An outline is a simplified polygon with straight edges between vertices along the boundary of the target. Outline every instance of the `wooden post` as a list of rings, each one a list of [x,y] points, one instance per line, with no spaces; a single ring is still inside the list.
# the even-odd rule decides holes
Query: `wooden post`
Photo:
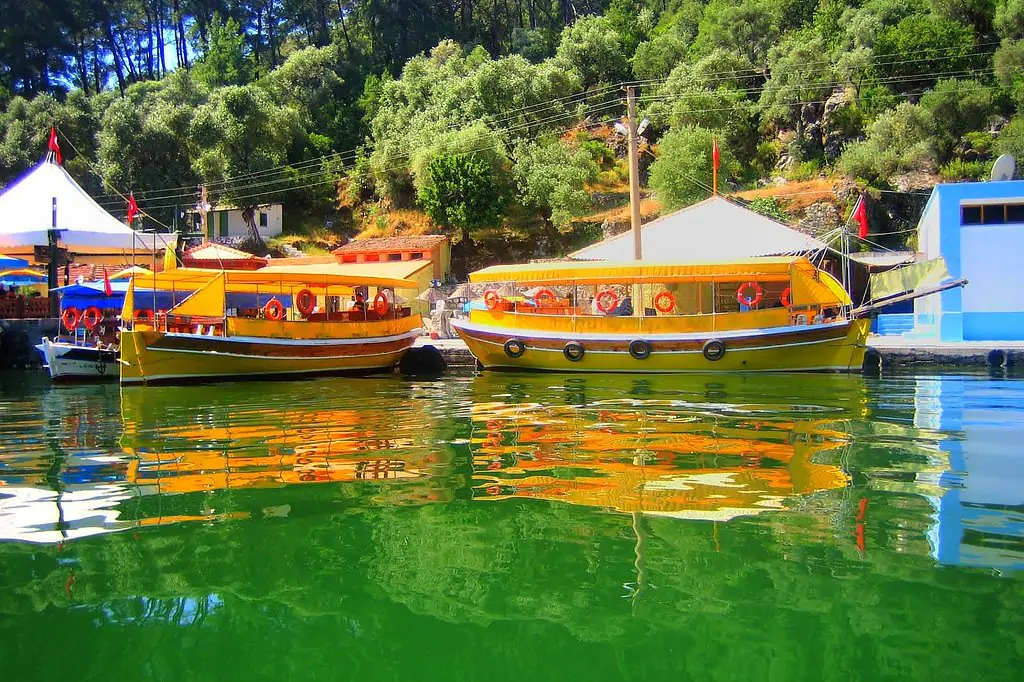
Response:
[[[634,260],[642,260],[642,246],[640,216],[640,194],[639,189],[638,150],[635,90],[634,86],[627,86],[627,110],[630,198],[631,227],[633,236],[634,250]]]

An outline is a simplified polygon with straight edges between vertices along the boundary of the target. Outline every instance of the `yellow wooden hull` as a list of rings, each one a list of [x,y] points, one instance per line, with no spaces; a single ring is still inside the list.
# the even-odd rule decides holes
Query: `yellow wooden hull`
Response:
[[[778,328],[673,334],[663,332],[655,334],[583,334],[560,331],[544,331],[458,321],[452,323],[473,354],[485,368],[540,370],[563,372],[703,372],[790,371],[861,371],[870,320],[846,320],[824,324],[787,326]],[[710,359],[703,350],[710,340],[720,341],[726,349],[719,359]],[[643,341],[649,354],[641,359],[629,353],[630,343]],[[582,357],[575,361],[567,357],[566,346],[572,342],[583,347]],[[505,347],[510,340],[521,342],[523,351],[517,358],[519,347],[513,346],[511,354]]]
[[[166,333],[150,329],[122,331],[120,381],[125,384],[169,383],[194,380],[212,380],[263,377],[283,377],[318,374],[371,372],[388,369],[397,364],[419,336],[421,319],[416,315],[400,319],[343,326],[321,330],[326,333],[333,331],[335,336],[319,335],[315,338],[298,338],[307,335],[298,327],[290,334],[288,326],[308,324],[303,322],[262,322],[268,329],[258,336],[241,335],[213,336],[187,333]],[[360,336],[341,336],[339,332],[354,331]]]

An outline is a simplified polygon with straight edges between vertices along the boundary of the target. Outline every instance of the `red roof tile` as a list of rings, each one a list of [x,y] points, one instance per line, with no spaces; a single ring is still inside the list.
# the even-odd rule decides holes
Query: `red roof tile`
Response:
[[[446,235],[417,235],[415,236],[397,236],[354,240],[336,249],[331,253],[375,253],[385,251],[399,251],[415,249],[431,249],[437,245],[448,240]]]
[[[208,242],[205,242],[187,250],[182,257],[184,259],[211,261],[240,260],[255,260],[264,261],[264,259],[247,252],[236,249],[226,245]]]

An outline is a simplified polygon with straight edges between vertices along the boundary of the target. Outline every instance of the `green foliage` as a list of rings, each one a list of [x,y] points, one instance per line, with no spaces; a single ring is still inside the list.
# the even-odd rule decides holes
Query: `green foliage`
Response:
[[[889,79],[891,87],[898,92],[920,91],[921,87],[935,82],[935,74],[970,70],[980,63],[974,55],[974,35],[970,28],[957,22],[939,18],[929,14],[918,14],[904,18],[894,26],[884,28],[877,34],[874,45],[875,73],[878,78]],[[915,59],[908,59],[906,55],[915,55]]]
[[[872,181],[887,180],[896,173],[914,170],[935,169],[937,156],[933,140],[934,124],[930,114],[922,108],[905,102],[892,111],[882,114],[868,127],[866,140],[849,145],[842,155],[840,166],[847,175]]]
[[[631,60],[634,77],[642,80],[662,78],[666,76],[681,62],[689,47],[687,43],[675,33],[669,32],[658,36],[648,41],[640,43]]]
[[[940,169],[939,174],[943,182],[976,181],[985,179],[990,169],[991,164],[983,161],[965,161],[961,159],[954,159]]]
[[[992,146],[992,155],[997,156],[1003,154],[1012,154],[1018,161],[1018,165],[1024,158],[1024,116],[1018,115],[1007,124],[1000,132]],[[1018,169],[1018,178],[1022,174]]]
[[[990,117],[995,113],[989,88],[976,81],[966,80],[945,80],[937,82],[935,88],[923,95],[920,102],[921,108],[929,114],[934,124],[935,142],[940,164],[951,159],[957,147],[968,132],[982,129]]]
[[[798,162],[791,167],[787,174],[788,179],[798,182],[806,181],[820,176],[821,166],[819,159],[809,159],[809,160]]]
[[[996,0],[993,25],[1000,37],[1007,40],[1013,40],[1024,39],[1024,0]]]
[[[586,183],[596,177],[597,167],[587,150],[574,151],[556,141],[538,143],[525,141],[517,144],[513,153],[515,162],[514,177],[518,190],[518,199],[524,207],[542,214],[559,230],[564,232],[570,230],[572,219],[584,213],[590,207],[590,197],[585,188]]]
[[[756,0],[744,0],[739,4],[732,4],[724,0],[713,0],[708,6],[701,21],[698,35],[694,47],[697,54],[706,55],[717,49],[723,49],[744,55],[750,63],[759,67],[766,65],[768,51],[772,45],[777,44],[780,34],[778,18],[770,6]]]
[[[766,120],[785,124],[796,128],[799,139],[804,137],[802,111],[804,102],[823,101],[833,89],[833,76],[830,69],[817,62],[825,51],[824,41],[819,37],[806,33],[795,33],[780,45],[770,49],[768,57],[770,76],[761,93],[760,104]]]
[[[245,50],[245,40],[238,23],[232,16],[222,22],[219,14],[213,14],[213,21],[208,27],[209,35],[202,58],[195,64],[194,73],[196,80],[211,88],[228,85],[243,85],[251,80],[252,66]]]
[[[611,0],[605,15],[611,28],[618,34],[623,55],[632,56],[639,45],[647,36],[647,31],[650,27],[644,25],[649,22],[644,20],[650,15],[642,16],[643,11],[635,0]]]
[[[789,224],[793,222],[793,216],[786,211],[775,197],[762,197],[754,199],[749,203],[748,208],[760,214],[764,215],[784,224]]]
[[[1024,40],[1004,40],[1002,44],[997,50],[994,56],[994,67],[996,75],[1002,85],[1008,89],[1016,104],[1018,111],[1024,111]]]
[[[712,190],[712,141],[715,133],[708,129],[692,126],[686,126],[669,131],[660,141],[658,159],[650,166],[650,184],[666,210],[673,210],[687,206],[708,197]],[[720,160],[719,181],[722,185],[737,172],[738,165],[728,148],[719,139]]]
[[[578,20],[571,26],[564,30],[556,52],[556,59],[561,61],[577,72],[584,88],[589,88],[598,84],[606,84],[619,82],[628,79],[628,58],[619,35],[608,19],[596,16],[586,16]]]
[[[425,212],[438,224],[455,233],[457,242],[476,229],[493,226],[499,222],[506,202],[506,195],[500,187],[487,160],[462,156],[439,156],[430,161],[426,170],[428,181],[418,193],[418,199]]]

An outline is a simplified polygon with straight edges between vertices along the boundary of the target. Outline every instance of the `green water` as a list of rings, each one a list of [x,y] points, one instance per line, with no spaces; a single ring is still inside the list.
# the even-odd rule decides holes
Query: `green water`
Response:
[[[52,387],[39,375],[0,375],[0,669],[7,680],[907,680],[1017,680],[1024,654],[1024,381],[1012,377],[923,375],[870,380],[858,376],[624,377],[487,374],[424,382],[392,377],[121,390],[116,386]]]

